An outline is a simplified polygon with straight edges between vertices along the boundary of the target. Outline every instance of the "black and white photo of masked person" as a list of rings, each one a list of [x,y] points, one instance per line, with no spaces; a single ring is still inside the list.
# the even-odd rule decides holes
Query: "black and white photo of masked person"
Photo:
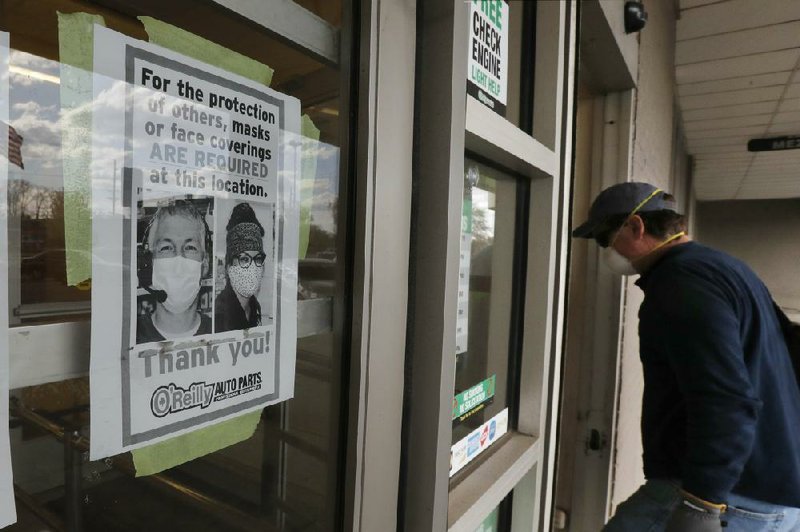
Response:
[[[147,244],[152,255],[152,282],[150,288],[157,300],[154,313],[139,316],[137,322],[137,343],[175,339],[211,333],[211,319],[197,311],[201,279],[208,271],[210,262],[206,246],[208,229],[202,214],[189,201],[177,200],[158,208],[153,217],[147,236]]]
[[[255,213],[249,203],[239,203],[233,209],[226,228],[225,276],[227,280],[225,288],[217,295],[215,305],[215,332],[247,329],[261,324],[261,307],[257,299],[264,275],[266,254],[264,252],[263,240],[265,232],[263,227],[256,217]]]

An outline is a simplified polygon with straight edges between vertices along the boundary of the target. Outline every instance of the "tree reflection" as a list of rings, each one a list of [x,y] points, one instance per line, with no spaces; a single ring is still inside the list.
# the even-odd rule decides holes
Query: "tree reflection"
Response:
[[[61,213],[63,213],[63,191],[34,184],[24,179],[15,179],[8,182],[8,200],[9,216],[23,220],[41,220],[54,218],[56,209],[60,208]]]

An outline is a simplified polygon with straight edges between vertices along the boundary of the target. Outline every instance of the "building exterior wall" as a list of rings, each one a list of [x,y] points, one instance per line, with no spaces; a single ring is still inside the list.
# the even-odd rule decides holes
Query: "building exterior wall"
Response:
[[[670,2],[652,2],[647,4],[649,19],[647,25],[640,33],[638,76],[634,109],[634,138],[631,154],[631,180],[648,182],[669,191],[673,188],[674,160],[687,157],[680,142],[680,153],[676,153],[673,147],[676,138],[674,72],[675,12]],[[618,382],[618,403],[612,493],[612,511],[644,482],[640,432],[641,400],[643,389],[643,379],[638,347],[638,310],[643,298],[641,290],[634,285],[635,277],[625,278],[624,302],[620,336],[621,343]],[[675,181],[687,181],[686,165],[680,165],[684,175],[675,177]]]
[[[638,53],[639,49],[636,34],[626,34],[624,27],[624,18],[623,14],[624,4],[624,0],[599,0],[599,4],[604,14],[610,29],[613,35],[620,54],[625,64],[633,79],[637,79],[638,69]]]
[[[696,210],[696,239],[702,243],[720,249],[745,261],[763,280],[778,303],[789,312],[800,315],[800,236],[800,199],[781,200],[722,201],[698,203]]]
[[[637,33],[626,34],[624,28],[624,0],[588,0],[581,3],[581,80],[595,90],[605,93],[630,89],[635,85],[638,74],[638,55],[639,45]]]

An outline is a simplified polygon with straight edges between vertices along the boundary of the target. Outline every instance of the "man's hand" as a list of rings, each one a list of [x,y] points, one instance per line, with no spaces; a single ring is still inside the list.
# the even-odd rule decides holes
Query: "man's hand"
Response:
[[[686,492],[682,492],[684,498],[673,512],[667,525],[665,532],[722,532],[721,515],[725,510],[725,506],[713,504],[698,498]]]

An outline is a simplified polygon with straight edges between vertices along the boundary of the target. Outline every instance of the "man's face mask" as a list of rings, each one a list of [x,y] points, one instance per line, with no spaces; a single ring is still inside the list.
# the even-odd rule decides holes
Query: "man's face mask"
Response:
[[[232,264],[228,266],[228,274],[232,288],[238,294],[243,297],[248,298],[259,292],[263,276],[265,255],[262,252],[252,257],[246,253],[243,253],[234,258]]]
[[[607,246],[603,246],[602,253],[602,258],[606,265],[613,273],[624,276],[635,275],[639,273],[635,268],[631,260],[625,257],[615,250],[613,246],[621,231],[627,224],[631,217],[635,215],[645,204],[663,190],[658,189],[649,196],[633,209],[630,214],[626,217],[626,221],[612,234]],[[640,257],[636,257],[634,260],[640,259],[678,238],[685,235],[685,232],[679,232],[663,241]]]
[[[626,276],[638,274],[630,260],[623,256],[613,248],[613,240],[612,244],[607,247],[602,249],[602,258],[608,268],[615,274]]]
[[[185,312],[194,303],[199,292],[202,263],[179,255],[172,258],[162,258],[153,260],[153,276],[152,287],[157,290],[162,290],[166,292],[167,298],[163,305],[171,313],[179,314]]]
[[[169,312],[178,314],[187,311],[195,301],[200,289],[204,253],[201,246],[203,235],[202,223],[189,217],[179,215],[177,216],[166,216],[160,221],[153,249],[153,274],[152,287],[157,290],[163,290],[168,295],[163,305]]]

